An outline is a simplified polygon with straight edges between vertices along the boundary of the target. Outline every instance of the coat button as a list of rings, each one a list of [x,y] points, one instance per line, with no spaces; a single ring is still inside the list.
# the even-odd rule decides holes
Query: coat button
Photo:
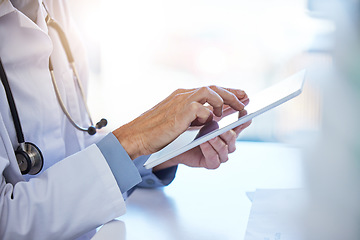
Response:
[[[152,185],[156,182],[152,179],[147,179],[146,182],[147,184]]]

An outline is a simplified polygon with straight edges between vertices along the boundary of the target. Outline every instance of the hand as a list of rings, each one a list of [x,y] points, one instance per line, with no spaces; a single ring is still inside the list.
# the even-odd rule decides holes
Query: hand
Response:
[[[153,170],[155,172],[159,170],[180,164],[184,164],[191,167],[203,167],[209,169],[215,169],[228,160],[228,155],[236,150],[235,142],[238,136],[241,132],[251,124],[251,120],[223,134],[188,151],[155,167]],[[239,117],[246,115],[246,110],[244,110],[239,113]]]
[[[243,110],[244,104],[239,100],[247,97],[245,92],[241,90],[231,89],[227,89],[214,86],[186,90],[182,89],[177,90],[164,100],[131,122],[117,129],[113,132],[129,155],[133,160],[141,155],[145,155],[153,153],[161,149],[171,142],[188,128],[192,124],[203,124],[212,120],[214,115],[217,117],[222,117],[223,105],[226,104],[238,111]],[[205,106],[204,103],[208,103],[210,107]]]

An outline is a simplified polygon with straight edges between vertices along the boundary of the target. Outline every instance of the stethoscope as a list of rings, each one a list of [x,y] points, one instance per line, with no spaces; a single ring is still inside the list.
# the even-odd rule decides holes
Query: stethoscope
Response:
[[[25,142],[20,120],[13,96],[2,62],[0,57],[0,77],[5,90],[10,110],[13,120],[19,145],[15,152],[16,157],[20,170],[23,175],[27,174],[34,175],[38,173],[42,170],[44,162],[43,156],[39,148],[34,144],[29,142]],[[67,39],[65,33],[60,26],[50,15],[44,4],[43,5],[47,13],[46,19],[45,19],[48,26],[53,28],[57,33],[60,39],[62,46],[64,49],[70,66],[71,66],[76,83],[79,88],[90,123],[90,127],[82,127],[74,121],[65,106],[59,91],[54,73],[54,69],[50,57],[49,62],[49,69],[54,89],[59,103],[64,113],[73,126],[78,130],[87,132],[91,135],[95,134],[97,130],[107,125],[107,120],[103,118],[94,126],[89,110],[81,82],[77,71],[75,67],[75,62]]]

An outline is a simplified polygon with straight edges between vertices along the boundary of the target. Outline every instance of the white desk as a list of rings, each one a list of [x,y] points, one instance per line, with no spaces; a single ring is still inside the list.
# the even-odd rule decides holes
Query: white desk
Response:
[[[246,195],[246,191],[254,191],[258,188],[295,188],[302,187],[303,182],[301,158],[299,149],[285,146],[281,144],[271,143],[237,142],[237,152],[231,154],[229,161],[216,170],[195,169],[182,166],[178,169],[177,176],[171,185],[163,189],[138,189],[127,199],[127,213],[116,221],[103,226],[95,236],[93,240],[110,239],[140,240],[145,239],[168,240],[240,240],[244,238],[251,204]]]

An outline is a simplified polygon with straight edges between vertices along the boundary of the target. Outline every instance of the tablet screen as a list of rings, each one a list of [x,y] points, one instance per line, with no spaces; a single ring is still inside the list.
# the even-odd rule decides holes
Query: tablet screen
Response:
[[[148,169],[160,164],[213,138],[232,129],[273,108],[297,96],[301,93],[305,77],[305,69],[280,82],[264,90],[253,96],[249,96],[250,100],[249,104],[245,108],[247,114],[239,118],[239,112],[232,110],[226,110],[229,112],[224,112],[226,116],[217,121],[210,122],[201,127],[191,127],[163,149],[151,155],[144,165]]]

